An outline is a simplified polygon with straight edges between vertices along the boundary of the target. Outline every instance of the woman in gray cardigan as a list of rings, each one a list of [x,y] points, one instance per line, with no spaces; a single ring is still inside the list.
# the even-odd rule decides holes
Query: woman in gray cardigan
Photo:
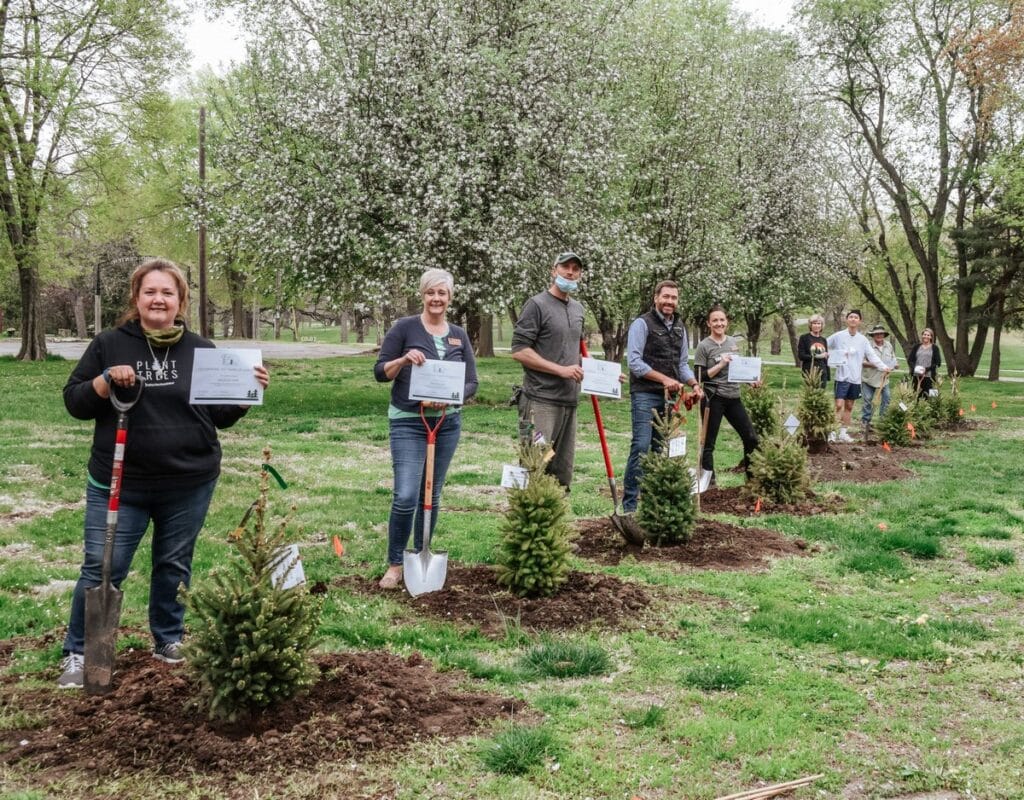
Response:
[[[461,407],[436,403],[422,403],[409,399],[412,367],[428,360],[461,361],[466,363],[463,401],[476,393],[478,383],[472,346],[465,330],[447,321],[446,314],[453,295],[454,283],[452,275],[445,270],[429,269],[422,276],[419,284],[424,309],[420,314],[399,319],[385,337],[373,372],[379,382],[393,381],[388,411],[394,486],[388,529],[388,567],[379,584],[384,589],[396,589],[402,581],[403,552],[413,531],[415,550],[422,549],[425,468],[427,441],[426,424],[435,425],[443,412],[444,418],[437,430],[432,494],[431,537],[436,525],[442,486],[460,437],[461,425]]]

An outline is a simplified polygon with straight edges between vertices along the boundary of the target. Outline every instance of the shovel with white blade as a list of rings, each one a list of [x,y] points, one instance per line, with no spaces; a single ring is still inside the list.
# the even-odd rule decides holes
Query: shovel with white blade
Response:
[[[403,575],[406,588],[412,597],[442,589],[446,579],[448,556],[446,552],[430,553],[432,512],[433,508],[432,501],[435,453],[437,433],[445,419],[446,409],[442,409],[441,415],[433,427],[428,423],[421,403],[420,414],[427,432],[427,445],[425,465],[423,500],[424,523],[422,549],[418,552],[406,549],[403,555]]]

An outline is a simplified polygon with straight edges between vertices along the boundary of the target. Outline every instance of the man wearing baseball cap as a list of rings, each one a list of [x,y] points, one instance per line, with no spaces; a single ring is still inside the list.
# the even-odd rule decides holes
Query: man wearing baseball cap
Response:
[[[557,256],[551,269],[551,281],[548,289],[530,298],[526,303],[515,325],[511,343],[512,357],[523,365],[524,373],[523,387],[518,402],[520,437],[527,438],[532,430],[553,446],[554,456],[546,468],[566,489],[570,488],[573,470],[576,432],[576,414],[583,374],[580,352],[580,343],[583,333],[584,308],[574,297],[585,265],[583,259],[573,252],[563,252]]]

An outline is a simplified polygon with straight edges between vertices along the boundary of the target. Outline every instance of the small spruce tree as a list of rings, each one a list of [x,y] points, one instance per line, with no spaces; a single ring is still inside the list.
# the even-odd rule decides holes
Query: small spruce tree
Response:
[[[916,403],[916,393],[913,388],[904,383],[894,389],[892,399],[884,415],[879,418],[875,424],[875,431],[880,439],[891,446],[908,446],[912,440],[911,429],[907,424],[916,425],[914,418],[914,407]]]
[[[796,414],[800,423],[804,443],[811,452],[821,452],[827,448],[828,436],[833,431],[835,423],[834,401],[827,388],[821,385],[821,374],[817,367],[813,368],[803,376],[803,383]]]
[[[250,724],[259,712],[292,697],[315,681],[317,672],[309,657],[319,624],[320,603],[309,594],[304,584],[285,589],[277,587],[272,576],[285,552],[287,517],[272,529],[266,519],[269,475],[265,468],[260,475],[259,497],[230,538],[236,549],[226,564],[211,571],[205,580],[189,589],[181,588],[183,602],[192,615],[190,640],[184,645],[188,668],[198,677],[210,717]],[[263,459],[269,463],[270,451],[265,449]]]
[[[509,488],[509,510],[501,527],[502,537],[498,559],[497,576],[499,582],[518,596],[551,596],[568,579],[572,532],[569,522],[570,508],[564,489],[553,476],[544,471],[552,451],[549,444],[540,445],[524,440],[519,445],[520,463],[529,473],[526,488]]]
[[[751,477],[746,488],[752,496],[764,498],[776,503],[795,503],[807,497],[811,482],[808,471],[807,452],[795,438],[784,433],[762,441],[751,457]]]
[[[751,384],[744,385],[742,389],[743,404],[754,427],[759,439],[767,439],[775,436],[782,430],[779,415],[779,401],[777,395],[763,382],[758,386]]]
[[[687,466],[685,457],[669,458],[667,444],[678,432],[685,419],[682,415],[670,413],[663,416],[656,410],[652,423],[666,445],[660,452],[649,452],[642,457],[643,475],[640,485],[640,497],[636,519],[656,546],[684,543],[689,539],[696,522],[696,510],[692,492],[693,478]]]

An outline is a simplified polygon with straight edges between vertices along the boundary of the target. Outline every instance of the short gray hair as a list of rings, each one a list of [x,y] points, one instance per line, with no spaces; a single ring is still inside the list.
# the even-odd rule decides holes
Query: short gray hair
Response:
[[[818,322],[824,325],[825,321],[823,316],[820,314],[814,314],[809,317],[808,322],[808,326],[813,323]]]
[[[454,295],[454,279],[451,273],[446,270],[435,268],[425,270],[420,279],[419,292],[421,295],[431,288],[438,285],[443,285],[448,289],[449,295]]]

